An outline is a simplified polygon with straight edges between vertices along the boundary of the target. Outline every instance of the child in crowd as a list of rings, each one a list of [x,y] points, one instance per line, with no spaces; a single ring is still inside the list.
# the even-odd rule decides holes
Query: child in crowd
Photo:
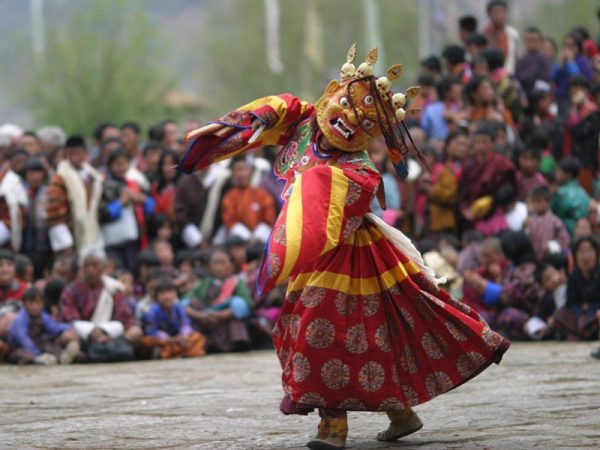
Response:
[[[156,355],[163,359],[182,357],[197,357],[205,355],[204,347],[206,340],[202,334],[193,330],[189,319],[179,301],[175,284],[166,277],[158,281],[154,289],[156,301],[150,308],[143,318],[144,333],[145,335],[142,339],[142,348],[148,351],[154,351]]]
[[[245,320],[250,316],[253,304],[249,290],[243,280],[235,274],[233,260],[229,252],[224,249],[217,249],[211,254],[209,266],[210,275],[201,280],[185,297],[190,301],[186,311],[192,320],[195,328],[207,336],[208,341],[207,346],[208,351],[227,352],[234,350],[245,350],[249,348],[250,340]]]
[[[127,271],[123,271],[119,274],[118,279],[123,286],[122,292],[125,299],[131,309],[134,314],[136,309],[137,303],[137,299],[134,293],[134,279],[132,273]]]
[[[541,154],[539,150],[530,146],[527,146],[519,153],[518,164],[519,167],[516,173],[517,197],[519,201],[526,201],[528,194],[534,186],[546,184],[546,180],[539,170]]]
[[[151,268],[148,274],[144,288],[145,295],[141,299],[136,305],[135,316],[137,320],[141,320],[145,314],[149,311],[151,307],[155,302],[156,296],[155,288],[158,282],[164,275],[159,268]]]
[[[559,186],[552,201],[551,206],[553,211],[565,224],[570,235],[574,234],[576,222],[579,218],[587,216],[590,202],[590,197],[582,187],[578,180],[581,164],[575,157],[568,157],[559,162],[556,172],[556,180]]]
[[[166,240],[162,239],[158,239],[154,241],[152,247],[154,252],[158,260],[160,269],[163,273],[163,274],[168,276],[177,277],[178,272],[174,265],[174,255],[173,248],[170,242]]]
[[[554,323],[558,338],[573,340],[598,340],[600,313],[600,265],[599,260],[600,246],[592,237],[583,237],[574,242],[573,249],[575,268],[568,277],[567,288],[567,298],[566,305],[557,311],[554,317]]]
[[[57,321],[44,311],[45,305],[43,295],[35,288],[30,288],[23,295],[23,307],[19,312],[11,325],[9,335],[9,342],[11,349],[7,359],[13,364],[39,364],[46,365],[71,363],[79,353],[80,349],[78,335],[71,326]]]
[[[567,278],[565,272],[556,268],[550,261],[544,261],[537,266],[535,276],[536,281],[540,286],[542,291],[538,302],[531,317],[525,324],[525,331],[530,338],[534,340],[541,340],[551,335],[554,322],[552,318],[556,310],[564,306],[566,299],[566,282]]]
[[[570,240],[569,235],[564,223],[556,216],[555,216],[550,208],[550,204],[552,199],[552,194],[547,186],[543,185],[538,185],[531,189],[528,196],[530,214],[525,223],[525,229],[532,243],[537,260],[540,261],[549,253],[562,252],[567,252]]]
[[[513,231],[521,231],[528,214],[528,209],[526,204],[518,199],[515,189],[511,184],[506,183],[499,187],[494,197],[495,204],[500,210],[504,216],[507,228]]]

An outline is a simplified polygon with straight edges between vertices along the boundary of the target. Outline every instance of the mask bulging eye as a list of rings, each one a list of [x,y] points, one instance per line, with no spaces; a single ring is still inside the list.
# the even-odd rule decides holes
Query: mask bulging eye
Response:
[[[339,103],[342,107],[346,108],[350,107],[350,104],[347,98],[346,97],[342,97],[339,99]]]
[[[364,119],[362,122],[362,126],[366,129],[371,129],[374,125],[373,121],[372,121],[369,119]]]
[[[368,106],[373,105],[374,101],[373,97],[370,95],[368,95],[363,98],[363,103]]]

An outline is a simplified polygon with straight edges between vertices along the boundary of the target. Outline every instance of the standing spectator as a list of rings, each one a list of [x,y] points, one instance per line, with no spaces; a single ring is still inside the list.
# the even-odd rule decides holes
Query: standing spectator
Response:
[[[559,186],[552,201],[551,206],[553,211],[565,224],[571,236],[573,235],[576,223],[579,218],[587,216],[589,207],[590,200],[589,196],[579,183],[578,178],[581,165],[579,161],[573,157],[567,157],[560,162],[556,171],[556,181]]]
[[[428,139],[444,141],[450,131],[455,131],[461,118],[460,112],[461,106],[460,102],[462,87],[460,79],[454,76],[444,76],[436,85],[438,96],[438,101],[431,103],[425,107],[420,120],[421,126],[427,135]]]
[[[121,127],[121,140],[124,148],[127,152],[130,160],[130,164],[125,178],[134,182],[142,189],[146,191],[150,191],[150,183],[144,173],[147,168],[146,160],[145,160],[141,145],[141,129],[138,123],[132,122],[126,122]]]
[[[574,33],[570,33],[565,36],[563,43],[563,49],[559,57],[559,63],[554,66],[552,76],[554,82],[556,86],[555,93],[558,100],[559,112],[562,116],[568,111],[569,89],[569,81],[575,77],[582,77],[586,80],[591,80],[593,76],[593,70],[590,62],[583,52],[583,44],[578,34]]]
[[[144,175],[151,185],[155,183],[158,179],[160,170],[159,169],[159,163],[162,156],[165,150],[160,143],[150,142],[144,147],[143,156],[145,160],[146,170],[144,171]]]
[[[79,252],[88,247],[101,245],[101,237],[98,219],[98,208],[102,192],[103,177],[99,172],[86,162],[87,152],[85,143],[83,138],[79,136],[70,136],[66,144],[66,159],[60,163],[50,185],[48,192],[48,211],[47,209],[50,242],[52,250],[57,253],[74,249]]]
[[[176,186],[179,176],[179,172],[175,169],[180,159],[174,151],[167,150],[163,154],[160,159],[158,164],[159,170],[157,181],[152,185],[152,195],[156,203],[155,213],[164,215],[168,218],[170,225],[176,224],[175,207]]]
[[[80,349],[78,334],[69,325],[57,321],[44,311],[45,304],[42,293],[35,288],[31,288],[23,294],[23,306],[12,323],[9,334],[9,340],[11,351],[8,356],[9,362],[16,364],[34,364],[50,365],[58,363],[63,364],[70,364],[79,353]]]
[[[56,126],[45,126],[37,130],[37,135],[40,142],[41,152],[46,154],[53,163],[55,167],[57,164],[56,156],[65,144],[67,136],[61,127]]]
[[[488,39],[490,46],[501,50],[505,59],[505,68],[510,75],[515,74],[515,67],[518,56],[520,37],[518,31],[507,23],[508,6],[506,2],[502,0],[491,0],[487,6],[487,14],[490,22],[484,30],[484,33]]]
[[[458,19],[459,37],[460,41],[464,44],[467,37],[473,33],[476,33],[478,24],[477,20],[475,17],[467,15],[468,16],[463,16]]]
[[[244,239],[254,238],[266,242],[275,221],[275,207],[273,199],[264,189],[252,187],[250,181],[252,170],[244,157],[237,157],[232,160],[231,168],[233,188],[222,199],[222,219],[228,236],[236,235]]]
[[[530,213],[525,225],[526,230],[530,237],[538,261],[541,261],[547,254],[557,250],[567,252],[570,240],[568,232],[563,222],[551,212],[550,205],[552,194],[547,186],[542,185],[538,185],[531,190],[529,194]]]
[[[0,248],[9,248],[17,252],[20,250],[22,243],[22,237],[24,220],[24,216],[28,202],[27,194],[23,186],[22,180],[12,167],[10,161],[6,161],[0,164]]]
[[[29,204],[27,210],[21,252],[30,256],[34,266],[34,274],[36,279],[40,279],[45,275],[45,271],[50,269],[52,262],[52,254],[48,234],[47,214],[48,200],[48,176],[45,167],[39,159],[35,158],[31,158],[27,163],[25,170],[25,188],[27,191]]]
[[[538,80],[544,82],[549,88],[552,81],[552,61],[543,51],[543,37],[541,31],[536,27],[531,27],[527,29],[524,39],[526,52],[516,63],[515,77],[519,82],[527,94],[531,93],[534,89]]]
[[[575,268],[569,276],[567,284],[567,301],[565,307],[558,310],[554,318],[555,328],[559,337],[569,339],[598,340],[600,313],[600,300],[598,296],[600,289],[600,270],[599,259],[600,249],[597,242],[589,236],[576,241],[573,246]]]
[[[38,155],[41,151],[41,145],[40,141],[38,137],[34,131],[25,131],[22,136],[20,140],[19,146],[25,150],[30,156],[34,156]]]
[[[210,236],[204,236],[201,230],[201,225],[207,212],[207,207],[209,190],[205,185],[207,175],[210,169],[195,172],[187,176],[181,177],[178,181],[175,198],[175,204],[176,224],[181,233],[180,238],[187,248],[197,248],[203,241],[210,242]]]
[[[170,279],[163,279],[158,282],[154,289],[156,301],[144,316],[143,321],[145,335],[142,339],[142,348],[146,350],[156,350],[161,359],[167,359],[181,357],[197,357],[205,355],[205,348],[206,338],[200,333],[192,329],[191,322],[184,309],[179,303],[177,296],[177,288]]]
[[[147,239],[146,224],[147,216],[153,212],[155,204],[153,198],[146,195],[134,181],[125,179],[130,166],[130,155],[123,149],[113,151],[108,160],[108,178],[104,181],[102,197],[99,208],[99,218],[102,225],[102,232],[107,254],[122,268],[133,271],[135,264],[135,259],[139,250],[145,248],[148,244]]]
[[[442,55],[445,70],[447,74],[457,77],[464,83],[468,82],[471,76],[470,69],[466,64],[465,51],[463,48],[457,45],[450,45],[445,48]]]
[[[123,336],[131,345],[137,345],[142,335],[142,330],[138,325],[130,308],[120,290],[120,283],[113,279],[102,275],[106,261],[105,257],[99,251],[87,251],[82,258],[82,274],[79,280],[72,283],[63,291],[59,306],[59,317],[63,322],[71,323],[82,339],[91,343],[104,344]]]

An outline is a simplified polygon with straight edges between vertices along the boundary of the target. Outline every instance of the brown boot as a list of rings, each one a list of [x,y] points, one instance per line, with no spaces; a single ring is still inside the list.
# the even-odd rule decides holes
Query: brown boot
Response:
[[[387,414],[390,420],[390,424],[387,430],[386,430],[377,434],[377,440],[387,442],[394,441],[402,437],[413,433],[419,430],[423,427],[423,423],[410,407],[403,410],[393,411],[388,411]]]
[[[317,434],[314,439],[307,443],[307,447],[313,450],[344,450],[348,431],[347,414],[346,410],[336,410],[319,408],[319,414],[321,418]]]

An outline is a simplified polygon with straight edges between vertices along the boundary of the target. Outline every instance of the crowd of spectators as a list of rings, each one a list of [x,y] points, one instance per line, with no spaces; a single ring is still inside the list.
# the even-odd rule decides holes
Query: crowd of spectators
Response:
[[[197,357],[207,353],[241,351],[269,345],[271,331],[286,293],[284,285],[263,298],[257,296],[255,283],[264,246],[282,204],[281,187],[271,170],[278,148],[264,148],[250,156],[240,156],[191,175],[182,175],[174,168],[185,152],[184,134],[201,126],[195,120],[182,125],[166,119],[143,132],[136,122],[99,124],[90,140],[78,135],[67,136],[59,127],[47,126],[29,132],[9,123],[0,128],[0,359],[19,364],[119,361],[141,358]],[[375,141],[368,152],[383,176],[387,207],[384,212],[374,200],[373,212],[411,237],[452,295],[479,311],[494,329],[513,340],[549,339],[598,340],[600,319],[600,43],[583,27],[574,27],[559,45],[534,26],[521,33],[507,24],[508,8],[504,1],[490,1],[487,10],[489,22],[481,28],[474,17],[464,16],[458,22],[461,41],[422,61],[417,83],[423,88],[410,106],[421,111],[407,119],[410,131],[428,166],[411,158],[407,180],[398,179],[382,141]]]

